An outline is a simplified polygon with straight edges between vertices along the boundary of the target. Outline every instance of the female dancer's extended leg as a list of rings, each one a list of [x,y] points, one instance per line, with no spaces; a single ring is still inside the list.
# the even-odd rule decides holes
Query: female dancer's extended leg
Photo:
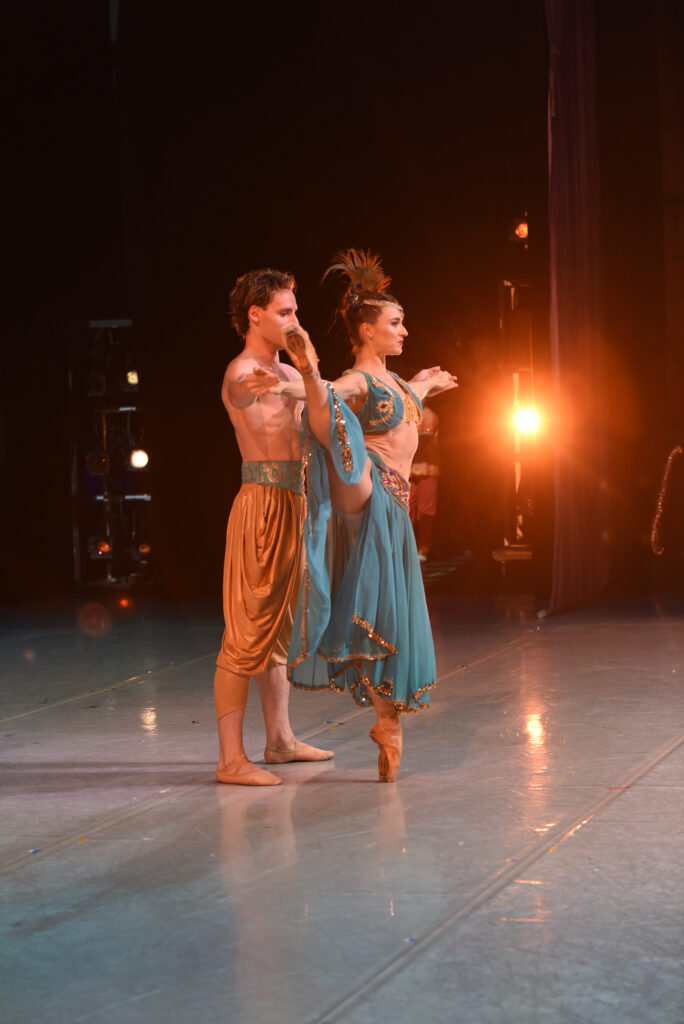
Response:
[[[306,396],[309,425],[316,439],[326,450],[330,451],[330,415],[328,386],[322,381],[318,369],[318,358],[307,332],[298,325],[292,324],[283,331],[287,351],[293,363],[302,375]],[[331,501],[336,510],[346,516],[353,516],[363,511],[370,497],[372,486],[370,460],[367,460],[363,476],[357,483],[349,484],[342,481],[334,470],[331,460],[328,460]]]
[[[306,394],[309,424],[314,435],[320,444],[330,451],[330,409],[328,388],[321,379],[318,369],[318,357],[306,331],[298,325],[291,325],[283,331],[287,351],[293,363],[302,375]],[[369,734],[379,748],[378,773],[380,782],[395,782],[402,751],[402,729],[396,709],[390,701],[381,697],[369,688],[369,694],[377,715],[377,721]],[[345,517],[357,516],[362,513],[371,495],[372,489],[371,464],[368,458],[361,480],[354,484],[347,484],[338,476],[330,459],[328,464],[331,499],[334,508]]]

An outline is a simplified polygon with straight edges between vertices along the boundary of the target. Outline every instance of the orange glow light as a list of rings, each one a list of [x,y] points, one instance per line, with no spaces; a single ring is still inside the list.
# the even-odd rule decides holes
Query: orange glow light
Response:
[[[529,406],[522,406],[515,409],[513,413],[513,427],[518,433],[530,436],[538,433],[542,425],[542,419],[536,408]]]
[[[111,618],[109,613],[103,605],[97,602],[87,602],[79,608],[77,615],[79,624],[83,631],[90,636],[100,636],[105,634],[109,631],[111,624]]]
[[[516,224],[514,231],[517,238],[523,240],[527,239],[529,234],[529,229],[527,221],[521,221]]]
[[[544,744],[544,728],[539,714],[531,714],[527,716],[525,728],[531,745],[538,746]]]

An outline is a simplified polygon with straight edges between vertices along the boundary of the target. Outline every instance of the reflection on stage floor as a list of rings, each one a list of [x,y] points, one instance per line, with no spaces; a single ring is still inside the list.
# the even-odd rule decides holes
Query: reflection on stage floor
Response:
[[[684,642],[681,601],[652,599],[543,618],[530,595],[455,597],[436,588],[429,595],[440,676],[431,711],[405,717],[405,754],[396,785],[376,783],[377,749],[367,736],[373,717],[344,695],[292,691],[290,712],[299,737],[336,750],[333,762],[276,766],[285,785],[263,790],[215,784],[216,737],[212,698],[213,664],[221,633],[220,608],[202,603],[186,607],[132,601],[126,609],[102,600],[52,607],[6,609],[1,620],[3,837],[4,1024],[35,1022],[296,1024],[404,1022],[427,1024],[672,1024],[684,1020],[681,960],[684,904],[681,874]],[[251,758],[262,761],[264,736],[256,693],[246,715],[246,749]]]

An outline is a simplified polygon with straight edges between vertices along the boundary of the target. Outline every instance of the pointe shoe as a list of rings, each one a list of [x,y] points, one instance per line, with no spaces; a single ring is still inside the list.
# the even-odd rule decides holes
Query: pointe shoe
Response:
[[[403,734],[398,720],[394,724],[396,728],[390,729],[389,724],[383,720],[379,720],[370,731],[370,737],[380,748],[378,763],[378,774],[380,782],[394,782],[400,765],[403,743]]]
[[[308,334],[300,325],[290,324],[282,330],[285,347],[295,367],[299,371],[303,378],[314,379],[320,377],[318,369],[318,356]]]
[[[326,761],[334,757],[334,752],[314,747],[295,739],[294,745],[284,749],[265,748],[264,757],[268,764],[279,764],[293,762],[315,762]]]
[[[251,763],[244,755],[235,759],[223,768],[216,768],[216,780],[221,783],[248,786],[277,786],[282,784],[282,780],[271,773]]]

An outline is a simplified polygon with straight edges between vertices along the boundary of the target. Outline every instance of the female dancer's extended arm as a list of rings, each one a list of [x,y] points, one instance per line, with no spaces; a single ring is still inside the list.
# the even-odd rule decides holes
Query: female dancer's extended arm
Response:
[[[457,378],[453,375],[438,366],[422,370],[407,382],[413,391],[421,401],[426,398],[454,388],[458,387]]]
[[[421,370],[407,382],[420,400],[457,387],[457,377],[438,367]],[[338,394],[354,410],[358,409],[367,396],[367,382],[363,374],[351,371],[330,383]],[[306,391],[303,380],[285,382],[275,379],[274,376],[262,370],[254,370],[255,375],[264,376],[264,391],[286,395],[296,400],[302,401],[306,400]]]
[[[338,395],[354,410],[361,406],[367,394],[367,382],[363,374],[350,372],[335,380],[328,382],[335,390]],[[304,380],[290,381],[273,380],[274,375],[258,370],[254,372],[271,378],[268,383],[265,381],[264,391],[285,395],[299,401],[306,401],[307,395]]]

